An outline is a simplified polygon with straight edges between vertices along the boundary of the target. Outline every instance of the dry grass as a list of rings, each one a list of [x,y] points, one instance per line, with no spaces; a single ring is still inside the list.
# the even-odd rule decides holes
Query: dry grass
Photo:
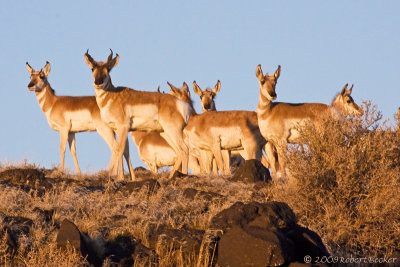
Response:
[[[88,234],[101,253],[102,243],[127,234],[141,240],[144,245],[151,246],[148,233],[155,227],[163,226],[174,229],[194,229],[207,230],[211,219],[214,215],[238,201],[246,202],[275,200],[286,202],[295,211],[300,223],[319,234],[334,256],[358,255],[368,257],[393,255],[400,246],[400,183],[399,179],[400,133],[398,126],[389,127],[383,122],[375,108],[366,102],[364,106],[365,115],[361,118],[338,122],[327,120],[324,126],[325,131],[317,134],[310,128],[302,129],[305,145],[303,150],[298,146],[291,146],[288,154],[289,182],[274,181],[268,186],[233,182],[221,177],[188,177],[169,180],[162,174],[156,177],[161,185],[159,190],[149,193],[146,187],[127,196],[121,192],[121,182],[108,183],[105,172],[80,177],[46,170],[47,175],[56,180],[67,178],[80,182],[59,182],[42,196],[4,184],[0,184],[0,212],[9,216],[20,216],[32,219],[34,223],[30,235],[18,237],[19,248],[16,257],[20,266],[82,266],[86,262],[70,249],[61,251],[56,245],[57,226],[65,218],[74,222],[82,232]],[[197,266],[197,252],[183,254],[181,250],[173,250],[169,244],[157,244],[155,249],[159,257],[159,266]],[[222,198],[207,199],[203,198],[187,199],[182,193],[187,188],[222,194]],[[0,265],[11,266],[5,250],[6,239],[0,241]],[[35,212],[35,208],[54,211],[52,222],[46,222]],[[9,164],[0,164],[0,170],[15,168]],[[106,185],[105,190],[89,186],[94,184]],[[38,167],[24,162],[17,167]],[[113,266],[110,259],[105,259],[103,266]],[[208,261],[203,259],[201,266],[208,266]],[[139,179],[146,177],[138,173]],[[144,266],[138,262],[135,266]]]
[[[390,127],[383,122],[381,114],[369,103],[364,103],[363,107],[365,112],[362,118],[353,118],[342,121],[336,121],[328,118],[324,123],[322,132],[318,132],[310,125],[302,130],[304,146],[295,145],[290,148],[288,155],[289,162],[288,166],[291,176],[291,182],[279,192],[275,192],[274,197],[286,202],[293,208],[301,223],[319,233],[330,249],[336,255],[353,255],[373,257],[394,255],[400,246],[400,178],[399,174],[400,146],[400,131],[398,125]]]

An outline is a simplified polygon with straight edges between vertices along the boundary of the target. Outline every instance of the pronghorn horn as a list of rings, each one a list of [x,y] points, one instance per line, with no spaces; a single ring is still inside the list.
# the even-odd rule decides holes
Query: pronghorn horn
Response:
[[[94,62],[94,60],[90,55],[88,51],[90,50],[88,48],[85,54],[85,55],[90,62],[91,63],[93,64]]]
[[[31,74],[33,72],[33,68],[30,66],[28,62],[26,62],[26,65],[29,73]]]
[[[344,95],[346,92],[348,85],[347,83],[346,83],[341,92],[341,95]]]
[[[111,48],[110,47],[110,52],[111,50],[109,57],[108,55],[107,63],[108,63],[112,60],[113,54],[113,52]]]
[[[347,90],[349,95],[353,92],[352,91],[354,84],[351,85],[353,86],[349,87],[351,88]]]
[[[167,81],[167,83],[174,92],[177,88],[173,85]]]

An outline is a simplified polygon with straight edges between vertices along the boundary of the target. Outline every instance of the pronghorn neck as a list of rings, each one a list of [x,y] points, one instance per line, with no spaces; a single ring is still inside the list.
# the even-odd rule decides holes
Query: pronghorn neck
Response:
[[[345,114],[345,111],[341,102],[341,96],[339,92],[335,97],[331,104],[331,108],[332,107],[340,113],[343,114]]]
[[[189,96],[189,99],[186,101],[185,99],[184,101],[189,104],[190,108],[191,106],[192,111],[191,115],[197,115],[197,113],[194,108],[193,101]]]
[[[57,98],[54,91],[51,87],[49,83],[46,83],[46,84],[42,90],[38,92],[35,92],[39,104],[43,112],[46,113],[51,109],[54,103]]]
[[[330,106],[331,108],[332,113],[334,116],[341,117],[345,116],[346,112],[345,108],[344,107],[342,102],[343,100],[339,92],[335,97]]]
[[[260,88],[260,93],[259,100],[256,112],[257,112],[258,115],[262,115],[267,113],[270,112],[271,107],[272,105],[272,101],[268,99],[265,95],[262,94],[262,90]]]

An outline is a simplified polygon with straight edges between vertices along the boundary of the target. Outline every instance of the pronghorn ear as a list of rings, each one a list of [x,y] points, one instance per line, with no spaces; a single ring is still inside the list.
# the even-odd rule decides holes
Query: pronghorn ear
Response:
[[[260,82],[264,77],[263,72],[261,66],[261,65],[260,63],[257,67],[256,72],[256,76]]]
[[[348,95],[351,95],[354,84],[351,85],[353,86],[349,87],[351,88],[347,90]]]
[[[94,68],[95,64],[95,62],[93,58],[89,55],[88,50],[87,51],[84,55],[85,60],[88,66],[92,69]]]
[[[281,66],[279,64],[278,67],[274,74],[275,81],[276,80],[279,78],[281,70]]]
[[[346,92],[348,84],[345,84],[345,85],[342,90],[340,94],[343,96],[347,93]]]
[[[46,62],[46,65],[44,67],[44,72],[45,76],[49,76],[48,75],[51,69],[50,64],[47,60]]]
[[[26,66],[29,73],[30,74],[32,74],[33,70],[34,71],[30,65],[29,66],[28,62],[26,62]]]
[[[110,61],[108,65],[108,69],[109,71],[115,67],[118,63],[119,61],[119,57],[118,53],[117,53],[115,58]]]
[[[186,82],[183,82],[182,89],[184,91],[188,92],[190,94],[188,86]]]
[[[217,82],[217,83],[212,90],[212,93],[215,95],[219,93],[221,84],[219,79]]]
[[[197,85],[196,81],[193,81],[193,89],[196,94],[200,97],[201,97],[203,92],[202,92],[201,88]]]

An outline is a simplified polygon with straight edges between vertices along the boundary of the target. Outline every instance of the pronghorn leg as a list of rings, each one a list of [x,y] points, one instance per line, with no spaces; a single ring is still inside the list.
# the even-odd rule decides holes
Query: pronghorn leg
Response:
[[[76,154],[76,144],[75,133],[70,133],[72,132],[68,133],[68,141],[71,154],[72,155],[76,170],[78,175],[82,174],[81,173],[81,172],[78,162]]]
[[[117,175],[118,169],[113,165],[114,161],[114,159],[117,155],[118,143],[116,142],[113,130],[107,126],[104,122],[100,121],[97,125],[96,130],[98,133],[104,140],[107,144],[110,149],[112,155],[111,158],[109,167],[109,171],[110,175],[115,176]]]
[[[284,141],[277,142],[278,144],[279,145],[275,146],[277,152],[277,156],[279,165],[279,170],[282,176],[285,176],[286,174],[286,156],[287,144],[286,140]],[[274,145],[274,143],[271,144]]]
[[[222,174],[225,174],[224,169],[223,160],[221,150],[221,143],[219,138],[218,140],[214,140],[212,150],[213,155],[217,164],[218,169],[220,170]]]
[[[223,150],[221,151],[222,155],[224,168],[224,172],[226,175],[230,175],[231,173],[230,158],[231,158],[230,154],[231,154],[229,150]]]
[[[147,164],[151,172],[156,175],[158,174],[158,169],[157,164],[153,163],[155,164],[151,163],[149,163]]]
[[[211,174],[212,156],[212,152],[205,150],[200,150],[200,164],[201,172],[205,174],[209,175]]]
[[[130,141],[126,140],[126,143],[124,151],[124,157],[129,169],[130,176],[132,181],[136,180],[135,179],[135,176],[133,168],[131,163],[129,151],[129,142]]]
[[[190,154],[189,155],[189,159],[188,166],[191,170],[194,175],[195,175],[199,174],[201,169],[197,158],[194,156]]]
[[[116,132],[118,145],[118,147],[116,156],[113,160],[113,166],[119,166],[118,178],[121,180],[125,179],[124,178],[124,172],[122,159],[126,144],[128,135],[129,126],[121,125],[117,128]]]
[[[62,171],[64,170],[64,163],[65,155],[66,145],[68,138],[68,131],[65,131],[61,130],[60,133],[60,165],[59,170]]]
[[[172,127],[168,124],[163,124],[164,131],[161,135],[167,142],[176,152],[177,159],[170,172],[169,178],[171,178],[180,167],[182,163],[182,173],[187,174],[189,155],[189,150],[186,144],[184,143],[183,138],[182,130],[174,126]]]
[[[218,169],[215,157],[213,157],[212,162],[212,171],[213,175],[218,176]],[[222,174],[222,169],[221,172]]]
[[[264,147],[264,148],[266,155],[266,160],[271,168],[272,173],[275,174],[276,174],[279,169],[279,164],[277,151],[275,147],[271,142],[267,142]]]

